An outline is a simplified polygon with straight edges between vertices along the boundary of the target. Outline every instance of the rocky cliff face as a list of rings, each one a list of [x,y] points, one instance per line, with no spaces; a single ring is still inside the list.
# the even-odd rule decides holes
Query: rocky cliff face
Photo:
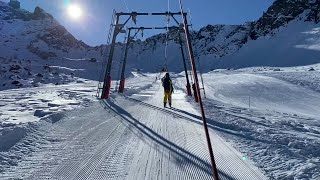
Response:
[[[250,30],[250,35],[251,39],[256,39],[261,36],[264,36],[270,33],[274,33],[273,31],[281,27],[285,27],[289,22],[293,20],[298,19],[302,21],[307,21],[316,23],[320,23],[320,0],[276,0],[273,4],[267,11],[263,13],[262,17],[257,20],[253,25],[251,32]]]
[[[22,9],[16,9],[9,6],[5,3],[4,2],[0,2],[0,11],[1,11],[0,15],[0,19],[5,20],[10,20],[19,19],[24,21],[39,20],[49,19],[53,19],[53,16],[48,13],[47,13],[42,9],[40,7],[36,7],[34,11],[34,13],[31,13]]]

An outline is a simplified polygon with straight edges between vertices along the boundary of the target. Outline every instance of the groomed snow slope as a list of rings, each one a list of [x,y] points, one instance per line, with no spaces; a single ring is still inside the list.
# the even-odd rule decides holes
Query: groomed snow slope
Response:
[[[267,174],[270,179],[320,179],[320,156],[319,152],[320,142],[320,118],[319,114],[320,104],[319,81],[320,73],[319,64],[310,66],[287,68],[261,67],[234,70],[218,70],[204,75],[204,79],[207,97],[204,101],[209,127],[215,130],[225,139],[230,142],[247,157],[252,160]],[[184,88],[185,82],[184,78],[178,78],[178,87]],[[249,97],[250,96],[251,106],[249,109]],[[310,71],[311,67],[315,70]]]
[[[35,151],[32,156],[28,157],[16,167],[11,169],[0,177],[5,179],[10,178],[35,179],[212,179],[210,164],[203,128],[199,119],[188,113],[199,115],[197,111],[188,103],[184,93],[178,89],[174,95],[173,109],[162,109],[162,87],[158,81],[153,83],[151,87],[129,97],[114,95],[110,100],[93,103],[90,107],[69,112],[64,115],[62,119],[51,126],[41,126],[40,131],[47,132],[39,139],[44,139],[47,143]],[[260,170],[256,168],[250,160],[243,160],[241,154],[211,130],[210,131],[214,150],[221,179],[267,179]]]
[[[208,97],[222,102],[246,108],[249,107],[249,97],[250,99],[250,104],[251,108],[281,112],[292,114],[296,114],[314,117],[319,117],[320,111],[320,95],[319,93],[275,78],[254,74],[243,73],[225,74],[213,73],[215,74],[207,74],[203,77],[206,79],[211,79],[206,84],[209,90]]]
[[[84,178],[103,179],[107,176],[111,179],[203,179],[210,178],[210,165],[198,107],[192,98],[185,97],[185,81],[184,76],[172,74],[176,89],[173,95],[173,109],[162,109],[162,89],[156,78],[160,74],[148,74],[133,72],[126,82],[126,96],[120,96],[112,90],[112,98],[101,105],[94,99],[96,83],[87,81],[66,85],[37,87],[3,91],[4,99],[11,108],[4,106],[0,107],[8,118],[0,123],[0,179],[20,178],[25,179],[43,179],[47,178],[60,179]],[[254,171],[263,176],[256,166],[270,179],[306,179],[315,180],[320,178],[320,155],[318,149],[320,145],[320,119],[312,110],[300,109],[300,105],[319,96],[319,65],[313,65],[314,71],[309,71],[311,67],[282,68],[260,67],[235,70],[219,70],[204,75],[207,97],[204,101],[207,118],[217,162],[221,177],[236,176],[240,179],[262,179],[253,177]],[[280,107],[275,105],[268,98],[281,98]],[[248,107],[247,93],[251,95],[251,108]],[[37,116],[31,112],[43,109]],[[53,98],[61,99],[59,103],[53,102]],[[268,93],[260,89],[269,89]],[[64,96],[55,96],[64,92]],[[287,91],[291,97],[285,96]],[[256,105],[257,100],[262,101]]]

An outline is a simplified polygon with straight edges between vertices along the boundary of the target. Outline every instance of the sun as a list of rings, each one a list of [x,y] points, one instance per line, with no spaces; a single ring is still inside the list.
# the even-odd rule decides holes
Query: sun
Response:
[[[82,10],[78,5],[74,4],[70,4],[68,7],[68,13],[71,18],[75,19],[79,19],[82,15]]]

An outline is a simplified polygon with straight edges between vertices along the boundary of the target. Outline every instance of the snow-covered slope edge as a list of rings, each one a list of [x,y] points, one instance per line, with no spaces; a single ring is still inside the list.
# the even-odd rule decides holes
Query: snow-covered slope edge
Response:
[[[205,83],[206,94],[207,96],[204,100],[206,115],[209,128],[213,129],[234,145],[240,151],[245,154],[242,160],[251,159],[256,163],[258,167],[264,170],[270,179],[307,179],[318,180],[320,177],[320,155],[317,147],[320,146],[320,118],[319,114],[320,104],[320,64],[310,66],[290,67],[262,67],[246,68],[235,70],[228,70],[222,69],[212,71],[203,75]],[[185,80],[183,76],[177,80],[175,85],[185,90]]]

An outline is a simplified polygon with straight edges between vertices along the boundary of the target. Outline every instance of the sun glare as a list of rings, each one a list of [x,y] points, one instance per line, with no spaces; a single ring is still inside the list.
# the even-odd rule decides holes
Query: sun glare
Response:
[[[82,11],[81,9],[78,5],[72,4],[71,3],[68,7],[68,12],[69,16],[73,18],[74,19],[79,19],[82,15]]]

